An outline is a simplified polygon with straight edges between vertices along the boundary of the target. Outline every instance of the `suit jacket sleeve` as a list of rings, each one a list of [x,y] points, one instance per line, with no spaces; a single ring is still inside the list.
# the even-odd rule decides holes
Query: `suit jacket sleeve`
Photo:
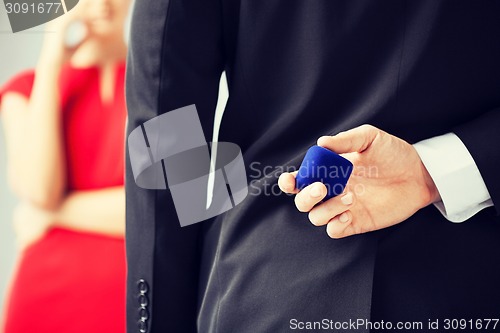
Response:
[[[465,145],[474,159],[484,180],[496,209],[497,215],[500,215],[500,184],[498,175],[500,163],[500,107],[485,114],[454,129],[455,132]]]
[[[126,91],[128,115],[128,133],[146,121],[163,113],[195,103],[202,122],[211,124],[217,101],[219,81],[223,68],[221,9],[218,0],[142,0],[135,2],[132,20],[126,79]],[[127,279],[127,332],[196,332],[196,322],[198,270],[198,240],[201,223],[181,228],[175,210],[170,192],[166,190],[147,190],[138,187],[134,182],[129,157],[127,153],[126,191],[127,197],[127,226],[126,230],[128,274]],[[211,128],[204,128],[205,136],[211,134]]]

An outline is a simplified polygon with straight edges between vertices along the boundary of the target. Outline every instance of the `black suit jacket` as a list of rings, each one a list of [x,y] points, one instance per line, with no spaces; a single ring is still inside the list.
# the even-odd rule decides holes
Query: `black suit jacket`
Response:
[[[180,228],[169,190],[144,190],[135,185],[127,158],[127,250],[128,265],[127,332],[211,332],[232,333],[289,331],[291,318],[303,321],[363,319],[401,321],[423,321],[425,329],[428,319],[462,318],[467,319],[498,318],[500,306],[500,222],[497,216],[500,205],[500,69],[500,1],[481,0],[142,0],[136,2],[133,16],[126,82],[129,132],[151,118],[186,105],[196,104],[207,140],[211,138],[220,74],[226,70],[230,94],[220,132],[220,140],[237,143],[243,150],[250,185],[248,198],[234,209],[211,220]],[[298,167],[307,148],[321,135],[336,133],[368,122],[411,143],[450,132],[456,133],[466,145],[477,164],[496,207],[483,210],[463,224],[450,223],[432,206],[422,209],[406,221],[388,229],[338,240],[328,238],[324,229],[311,226],[306,215],[297,211],[290,196],[277,195],[277,177],[285,167]]]

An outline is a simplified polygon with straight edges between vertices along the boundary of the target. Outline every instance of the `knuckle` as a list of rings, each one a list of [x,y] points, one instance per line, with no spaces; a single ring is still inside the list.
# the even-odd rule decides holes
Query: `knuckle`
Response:
[[[368,124],[364,124],[360,126],[360,130],[361,128],[363,132],[367,134],[375,134],[381,131],[376,127],[372,125]]]
[[[364,130],[368,130],[368,131],[376,129],[373,125],[369,124],[365,124],[367,123],[363,124],[359,127]]]
[[[364,130],[362,131],[367,131],[371,130],[371,129],[373,126],[369,124],[363,124],[359,126],[359,129]]]

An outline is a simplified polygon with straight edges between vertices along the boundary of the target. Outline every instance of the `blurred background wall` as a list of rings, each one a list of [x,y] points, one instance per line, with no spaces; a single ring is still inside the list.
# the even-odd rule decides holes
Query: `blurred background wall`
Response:
[[[17,73],[22,69],[34,67],[41,46],[44,26],[39,26],[25,31],[13,34],[9,24],[5,7],[2,2],[0,5],[0,86],[13,75]],[[6,178],[6,165],[5,146],[2,123],[0,115],[0,295],[1,299],[0,308],[0,313],[3,313],[4,297],[6,290],[7,284],[11,276],[16,254],[14,240],[14,234],[11,225],[11,213],[16,201],[14,197],[7,187]]]

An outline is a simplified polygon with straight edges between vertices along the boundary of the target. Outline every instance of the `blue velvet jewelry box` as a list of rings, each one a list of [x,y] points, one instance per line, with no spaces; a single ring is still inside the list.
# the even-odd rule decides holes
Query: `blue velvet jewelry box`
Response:
[[[319,146],[312,146],[307,152],[302,162],[296,177],[296,187],[300,190],[309,185],[315,182],[322,182],[327,187],[327,194],[323,200],[325,201],[342,193],[353,170],[353,165],[350,161],[330,150]]]

